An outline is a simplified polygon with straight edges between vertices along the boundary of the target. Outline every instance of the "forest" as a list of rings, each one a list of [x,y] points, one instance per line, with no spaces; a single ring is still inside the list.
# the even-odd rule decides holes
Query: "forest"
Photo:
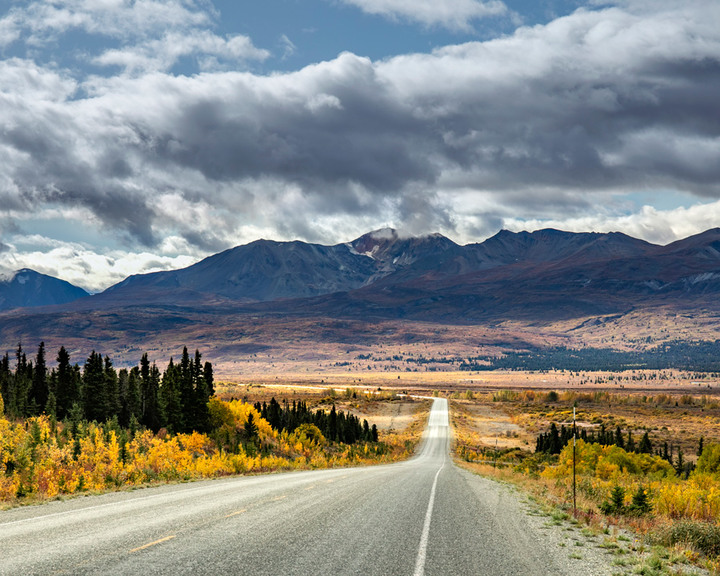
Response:
[[[174,363],[172,357],[162,375],[155,363],[151,364],[145,352],[138,367],[116,370],[110,358],[93,350],[81,368],[78,363],[73,364],[64,345],[57,353],[56,366],[48,371],[45,346],[41,341],[34,361],[28,357],[20,344],[16,350],[14,371],[7,352],[0,361],[0,387],[6,414],[11,418],[27,418],[44,414],[59,420],[69,419],[103,422],[116,418],[120,427],[147,428],[156,432],[163,427],[174,433],[198,431],[207,432],[210,427],[208,402],[214,393],[213,369],[210,362],[203,362],[199,350],[191,358],[185,346],[179,363]]]
[[[91,490],[102,491],[132,485],[282,469],[302,469],[396,460],[411,454],[416,440],[402,435],[389,436],[379,441],[377,427],[337,408],[311,410],[304,401],[271,401],[256,405],[240,400],[225,401],[216,397],[212,364],[203,361],[199,350],[192,356],[185,347],[178,363],[171,359],[163,372],[143,354],[138,366],[116,370],[110,358],[93,351],[82,366],[72,363],[64,346],[57,353],[55,367],[48,369],[44,343],[31,359],[19,345],[13,363],[7,353],[0,362],[0,502],[13,502],[30,497],[44,499]]]
[[[668,369],[689,370],[699,372],[720,372],[720,340],[715,341],[676,341],[662,344],[654,348],[634,351],[622,351],[609,348],[589,348],[575,349],[563,347],[536,348],[520,351],[511,351],[499,356],[480,356],[468,358],[459,365],[459,370],[480,371],[505,369],[518,370],[542,370],[563,369],[573,371],[622,371],[632,369],[642,369],[659,370]]]

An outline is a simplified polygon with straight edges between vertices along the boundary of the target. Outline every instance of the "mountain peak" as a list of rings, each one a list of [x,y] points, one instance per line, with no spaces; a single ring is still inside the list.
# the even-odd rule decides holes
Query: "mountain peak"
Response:
[[[36,271],[28,268],[24,268],[16,271],[0,273],[0,310],[21,307],[29,307],[59,304],[65,304],[88,295],[86,291],[65,281]]]

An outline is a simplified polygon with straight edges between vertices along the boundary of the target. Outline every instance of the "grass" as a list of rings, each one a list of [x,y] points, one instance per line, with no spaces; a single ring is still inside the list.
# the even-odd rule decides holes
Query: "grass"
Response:
[[[655,506],[653,514],[641,515],[621,514],[603,515],[598,509],[600,503],[608,498],[610,488],[619,482],[626,482],[627,506],[639,483],[649,487],[651,481],[647,478],[634,479],[619,469],[605,482],[588,476],[580,477],[577,492],[577,517],[572,517],[570,482],[563,474],[546,474],[542,471],[553,467],[556,460],[531,458],[531,451],[495,451],[494,442],[483,444],[479,430],[488,423],[477,424],[472,414],[488,415],[486,411],[468,405],[486,403],[523,428],[519,435],[546,430],[549,421],[566,422],[573,409],[567,410],[567,401],[575,398],[579,420],[588,423],[607,422],[637,431],[649,429],[653,437],[669,439],[677,445],[684,446],[685,457],[694,455],[693,448],[702,432],[707,444],[716,440],[707,422],[718,410],[714,400],[686,395],[636,398],[626,394],[598,394],[582,395],[561,392],[554,396],[557,402],[548,402],[545,392],[530,391],[517,393],[476,395],[472,401],[462,398],[451,401],[451,418],[455,433],[455,456],[459,464],[481,474],[515,485],[532,496],[548,517],[546,528],[563,525],[569,533],[572,524],[581,526],[579,533],[586,539],[606,534],[602,542],[591,542],[614,556],[614,564],[633,574],[658,575],[702,573],[701,567],[720,575],[720,528],[716,522],[702,521],[691,517],[681,521],[664,510],[697,510],[697,500],[715,481],[720,491],[720,482],[707,477],[693,485],[695,492],[688,491],[685,480],[676,479],[664,484],[655,482],[650,499]],[[678,507],[657,509],[658,487],[662,487],[666,503],[677,499]],[[576,540],[563,545],[581,548],[585,543]],[[696,508],[679,506],[680,500],[694,504]],[[504,461],[508,465],[501,467],[493,464]],[[642,434],[634,432],[635,440]],[[468,453],[467,445],[474,446]]]

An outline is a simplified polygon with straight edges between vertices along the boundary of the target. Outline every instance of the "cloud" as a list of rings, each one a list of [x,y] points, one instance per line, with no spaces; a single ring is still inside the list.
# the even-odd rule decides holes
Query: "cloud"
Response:
[[[484,2],[477,0],[341,0],[345,3],[359,8],[364,12],[389,18],[405,20],[416,22],[428,27],[437,26],[455,30],[467,31],[472,29],[472,21],[483,18],[508,14],[508,10],[505,4],[498,0],[492,0]]]
[[[3,255],[3,269],[10,271],[29,268],[41,273],[64,279],[91,292],[99,292],[111,285],[121,281],[131,274],[181,268],[191,265],[199,259],[196,252],[174,257],[148,252],[113,250],[101,253],[82,244],[60,241],[39,235],[16,237],[25,246],[21,252],[12,242]],[[172,238],[165,242],[173,242]]]
[[[697,234],[718,226],[720,219],[720,201],[701,203],[688,207],[681,207],[669,210],[660,210],[648,205],[633,213],[621,216],[606,214],[590,214],[562,219],[534,220],[520,220],[508,219],[503,223],[506,228],[515,231],[526,230],[530,231],[551,227],[574,232],[597,231],[603,232],[620,231],[637,238],[641,238],[653,243],[665,245],[677,240]]]
[[[132,74],[149,71],[168,71],[182,58],[193,56],[197,58],[200,69],[209,69],[220,68],[220,60],[242,61],[253,60],[264,60],[270,56],[268,51],[256,48],[247,36],[235,36],[228,39],[221,38],[207,31],[183,32],[166,33],[161,39],[148,41],[125,48],[107,50],[91,61],[101,66],[118,66]]]
[[[222,38],[211,31],[218,16],[205,2],[189,0],[138,0],[131,2],[120,0],[108,0],[101,2],[89,0],[56,0],[52,2],[31,2],[24,8],[14,7],[0,22],[0,46],[22,41],[29,50],[33,51],[59,43],[64,34],[80,30],[88,35],[116,40],[119,45],[89,59],[98,66],[118,66],[131,73],[146,71],[169,70],[182,58],[194,57],[201,69],[220,69],[226,61],[234,63],[265,59],[270,55],[268,51],[255,47],[248,36],[238,35]],[[80,54],[79,58],[88,58],[86,54]]]
[[[297,50],[297,46],[291,41],[287,35],[282,34],[280,38],[279,43],[282,49],[283,54],[282,58],[286,59],[294,55]]]
[[[27,58],[0,61],[0,106],[0,215],[23,223],[39,206],[73,209],[93,217],[69,225],[94,227],[115,238],[120,251],[146,253],[159,248],[170,237],[188,253],[203,254],[258,237],[299,238],[333,243],[387,224],[417,232],[438,230],[467,242],[493,232],[501,225],[588,222],[588,226],[621,225],[651,236],[638,222],[665,224],[660,216],[622,220],[628,210],[614,205],[629,192],[660,190],[684,191],[709,204],[719,196],[720,65],[720,5],[697,2],[650,11],[634,3],[596,10],[581,10],[543,26],[521,28],[505,38],[444,47],[428,54],[410,54],[375,62],[351,53],[292,72],[265,75],[215,66],[194,75],[175,75],[169,70],[179,58],[263,58],[248,38],[221,39],[206,28],[214,17],[191,2],[57,2],[45,5],[66,12],[46,14],[36,29],[57,31],[80,26],[91,31],[96,4],[115,14],[125,5],[156,12],[171,20],[191,7],[189,32],[175,43],[178,27],[147,37],[118,24],[108,30],[134,42],[96,56],[125,70],[116,76],[89,76]],[[13,18],[26,22],[18,8]],[[688,221],[690,212],[675,215]]]

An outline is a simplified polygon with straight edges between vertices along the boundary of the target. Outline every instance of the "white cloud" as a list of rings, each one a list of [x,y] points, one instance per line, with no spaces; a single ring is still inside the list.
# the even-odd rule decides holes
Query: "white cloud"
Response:
[[[240,62],[250,60],[264,60],[270,56],[268,51],[256,48],[248,37],[240,36],[224,39],[207,31],[182,32],[166,33],[161,39],[149,41],[124,48],[108,50],[93,59],[93,63],[103,66],[119,66],[131,73],[142,73],[150,71],[169,71],[181,58],[196,56],[201,63],[211,62],[217,64],[219,59]],[[219,67],[213,65],[209,68]]]
[[[16,238],[28,248],[18,252],[13,244],[9,244],[9,249],[3,256],[3,265],[6,270],[18,270],[24,268],[30,268],[38,272],[60,278],[92,292],[99,292],[111,285],[121,281],[130,275],[186,267],[198,260],[197,253],[168,256],[147,252],[112,250],[101,253],[81,244],[61,241],[37,235]]]
[[[555,228],[573,232],[585,232],[589,231],[604,232],[619,231],[650,242],[663,245],[718,227],[720,220],[720,201],[706,203],[699,203],[690,207],[681,207],[669,210],[660,210],[648,205],[642,207],[639,211],[627,215],[595,214],[565,218],[558,218],[543,220],[528,219],[524,220],[509,218],[504,221],[504,226],[511,231],[525,230],[530,231],[546,228]]]
[[[0,43],[8,45],[21,39],[29,47],[40,47],[55,43],[66,33],[79,30],[91,35],[118,40],[120,47],[105,50],[89,60],[101,66],[119,66],[130,72],[168,70],[184,57],[194,57],[203,68],[221,68],[226,61],[235,64],[253,60],[265,60],[270,52],[255,47],[248,36],[239,35],[223,38],[211,32],[216,14],[208,9],[207,3],[193,0],[137,0],[130,2],[126,0],[55,0],[51,2],[30,2],[22,8],[16,7],[0,20],[0,39],[5,31],[7,35]]]
[[[183,32],[178,26],[147,36],[111,27],[110,31],[133,42],[100,57],[134,73],[105,77],[77,77],[73,72],[20,59],[0,60],[0,127],[0,222],[28,223],[40,205],[71,212],[70,225],[97,227],[123,255],[159,250],[168,263],[182,254],[205,254],[261,236],[283,239],[301,238],[333,244],[387,224],[417,232],[437,230],[465,241],[475,240],[503,226],[624,226],[626,231],[650,239],[653,224],[663,239],[670,218],[687,224],[670,228],[674,235],[712,222],[700,209],[671,213],[634,210],[632,218],[611,204],[630,193],[662,189],[686,192],[708,201],[720,197],[718,164],[720,71],[720,5],[681,5],[650,13],[629,7],[577,12],[543,27],[523,28],[505,38],[446,47],[429,54],[412,54],[377,62],[348,53],[292,73],[261,74],[222,70],[223,61],[265,58],[246,37],[222,38],[194,23]],[[71,15],[97,16],[87,2],[55,2],[66,12],[47,16],[44,27],[93,26],[81,18],[74,24]],[[205,56],[221,68],[188,77],[167,72],[178,59]],[[197,10],[194,3],[97,2],[111,13],[130,6]],[[28,253],[50,267],[38,250],[19,248],[18,233],[6,226],[0,244],[14,246],[19,263]],[[104,249],[83,246],[72,277]],[[115,279],[126,269],[98,264],[98,278]]]
[[[297,46],[291,41],[287,35],[282,34],[280,38],[279,43],[282,49],[283,53],[282,59],[285,59],[290,57],[295,54],[297,50]]]
[[[472,22],[477,19],[507,14],[508,10],[505,4],[498,0],[490,0],[485,2],[477,0],[341,0],[347,4],[355,6],[367,13],[417,22],[426,26],[439,26],[454,30],[471,30]]]

